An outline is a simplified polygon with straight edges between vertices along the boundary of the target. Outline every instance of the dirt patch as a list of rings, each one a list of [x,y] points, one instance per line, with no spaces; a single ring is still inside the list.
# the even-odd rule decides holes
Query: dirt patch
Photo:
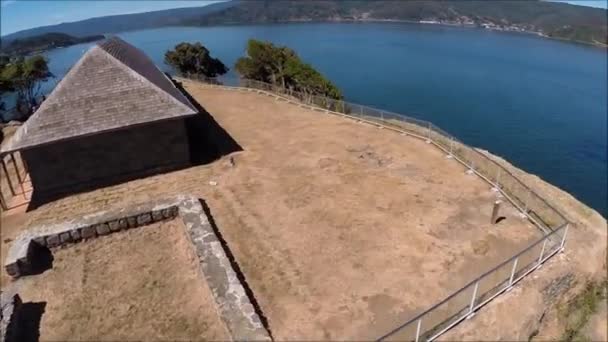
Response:
[[[54,252],[53,268],[40,275],[21,279],[20,296],[24,302],[46,302],[45,310],[40,325],[40,340],[77,340],[81,341],[118,340],[224,340],[230,338],[223,324],[217,315],[213,299],[197,268],[198,263],[185,236],[184,228],[177,220],[114,234]]]

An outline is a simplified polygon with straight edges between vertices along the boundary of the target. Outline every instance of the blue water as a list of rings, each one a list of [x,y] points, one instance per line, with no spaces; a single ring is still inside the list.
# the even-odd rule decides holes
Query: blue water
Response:
[[[291,47],[339,86],[348,100],[429,120],[467,143],[490,151],[566,190],[604,215],[608,215],[607,192],[607,52],[600,49],[538,38],[530,35],[495,32],[473,29],[411,24],[298,24],[185,28],[167,28],[118,34],[123,38],[142,49],[164,68],[163,57],[165,51],[181,41],[200,41],[230,67],[243,52],[248,38],[268,40]],[[48,52],[51,70],[61,77],[91,44],[86,44]]]

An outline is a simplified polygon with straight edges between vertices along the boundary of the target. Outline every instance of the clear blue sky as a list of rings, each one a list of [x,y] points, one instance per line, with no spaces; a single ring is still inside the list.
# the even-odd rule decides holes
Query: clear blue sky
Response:
[[[76,0],[72,1],[58,0],[43,1],[37,0],[0,0],[0,35],[4,35],[28,28],[81,20],[93,17],[120,14],[143,12],[173,8],[202,6],[219,1],[215,0],[190,0],[186,1],[176,0],[166,0],[146,1],[142,0],[120,1],[103,0],[99,1],[92,1]],[[606,8],[608,0],[551,0],[586,6]]]
[[[608,8],[608,0],[551,0],[549,1],[558,2],[564,2],[576,5],[593,7],[604,8],[604,9]]]
[[[94,1],[78,1],[52,0],[48,1],[32,0],[0,0],[0,35],[4,35],[25,29],[36,27],[80,20],[95,17],[111,15],[144,12],[174,8],[187,7],[198,7],[207,5],[219,1],[197,0],[183,1],[179,0],[133,1],[112,1],[108,0]]]

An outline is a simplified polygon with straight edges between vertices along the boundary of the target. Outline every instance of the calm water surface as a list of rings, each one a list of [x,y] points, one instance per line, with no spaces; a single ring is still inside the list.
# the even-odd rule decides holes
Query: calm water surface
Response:
[[[164,52],[181,41],[200,41],[230,67],[243,52],[248,38],[258,38],[290,46],[340,87],[348,100],[429,120],[468,144],[486,149],[509,160],[519,167],[566,190],[607,217],[607,53],[603,50],[528,36],[472,29],[410,24],[299,24],[156,29],[118,34],[124,39],[145,51],[160,66],[166,69],[163,63]],[[85,44],[48,52],[51,70],[60,78],[91,44]],[[226,78],[229,83],[236,78],[232,72]]]

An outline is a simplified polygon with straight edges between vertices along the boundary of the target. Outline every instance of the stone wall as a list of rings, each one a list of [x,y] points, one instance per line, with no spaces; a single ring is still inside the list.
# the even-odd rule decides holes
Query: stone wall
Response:
[[[54,224],[30,227],[15,239],[12,243],[4,263],[6,272],[14,278],[29,274],[31,265],[35,264],[37,256],[35,252],[40,245],[50,248],[65,247],[101,236],[151,224],[155,222],[177,218],[182,220],[187,234],[198,259],[201,278],[209,287],[216,303],[218,313],[234,340],[270,341],[271,337],[269,331],[262,321],[261,314],[253,304],[250,296],[228,257],[229,250],[223,246],[212,225],[200,200],[192,196],[180,195],[174,198],[158,199],[145,203],[110,211],[102,211]]]
[[[4,291],[0,291],[0,342],[18,342],[19,320],[20,322],[19,315],[22,306],[22,302],[18,294],[13,290]]]
[[[185,167],[190,164],[190,155],[185,124],[182,119],[158,122],[117,131],[92,135],[33,148],[23,151],[22,155],[27,164],[35,193],[38,197],[42,194],[70,193],[109,185],[135,178]]]

